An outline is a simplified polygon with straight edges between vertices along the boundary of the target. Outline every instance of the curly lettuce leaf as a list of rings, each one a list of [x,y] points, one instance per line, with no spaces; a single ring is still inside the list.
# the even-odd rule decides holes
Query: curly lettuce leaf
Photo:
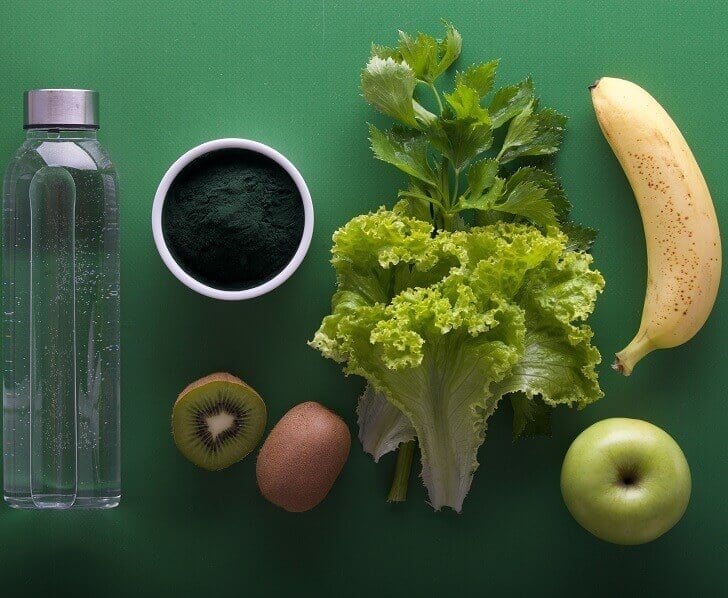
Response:
[[[359,433],[359,439],[365,451],[371,455],[376,463],[386,453],[396,450],[401,443],[410,441],[415,439],[415,431],[410,422],[399,409],[387,400],[383,393],[375,391],[372,386],[368,384],[358,403],[357,410]]]
[[[524,393],[518,392],[507,395],[509,399],[513,413],[512,435],[514,440],[520,437],[527,437],[541,435],[549,435],[551,432],[551,418],[552,408],[537,397],[529,397]]]
[[[592,331],[587,325],[578,323],[585,320],[593,310],[597,295],[603,289],[604,280],[598,272],[590,269],[592,256],[584,253],[566,252],[555,262],[545,262],[542,268],[530,272],[516,299],[525,311],[527,328],[524,355],[499,386],[498,392],[505,393],[520,392],[531,398],[538,396],[545,403],[552,406],[563,404],[581,408],[603,396],[599,386],[595,367],[602,359],[597,349],[591,345]]]
[[[602,282],[600,276],[589,269],[590,255],[564,252],[567,237],[553,228],[544,233],[532,225],[503,223],[456,232],[441,231],[435,236],[431,225],[395,212],[382,210],[355,218],[335,234],[332,262],[336,268],[339,288],[332,302],[332,314],[326,317],[311,343],[325,355],[345,364],[346,373],[360,375],[411,423],[420,445],[423,477],[432,507],[460,510],[478,464],[477,451],[483,441],[489,417],[505,394],[519,392],[530,398],[539,396],[548,404],[585,404],[601,396],[593,369],[599,354],[589,343],[591,333],[587,326],[571,324],[589,315]],[[390,446],[375,440],[373,453]]]

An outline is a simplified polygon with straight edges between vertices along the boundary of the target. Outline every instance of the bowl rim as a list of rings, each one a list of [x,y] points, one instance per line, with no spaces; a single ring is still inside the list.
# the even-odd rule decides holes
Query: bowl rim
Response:
[[[266,294],[281,285],[295,272],[302,262],[310,246],[313,233],[314,219],[313,205],[307,184],[298,170],[289,159],[279,152],[266,144],[253,140],[241,138],[219,138],[202,143],[190,149],[179,157],[168,169],[162,178],[155,194],[152,210],[152,229],[154,241],[158,252],[164,263],[173,275],[187,287],[198,293],[211,298],[231,301],[250,299]],[[271,279],[257,286],[240,290],[225,290],[209,286],[199,281],[182,269],[172,255],[164,238],[162,227],[162,214],[165,200],[172,184],[181,171],[197,158],[210,153],[228,149],[243,149],[258,153],[271,159],[284,168],[296,184],[304,209],[304,226],[300,242],[295,253],[283,269]]]

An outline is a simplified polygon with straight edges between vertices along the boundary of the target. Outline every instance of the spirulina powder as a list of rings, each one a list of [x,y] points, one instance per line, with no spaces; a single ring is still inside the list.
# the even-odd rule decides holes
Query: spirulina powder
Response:
[[[297,186],[288,173],[273,160],[255,152],[244,150],[231,149],[211,152],[190,163],[176,178],[165,199],[162,220],[165,240],[175,260],[190,276],[211,287],[226,290],[240,290],[254,287],[272,278],[286,266],[296,251],[301,240],[304,226],[304,209]]]

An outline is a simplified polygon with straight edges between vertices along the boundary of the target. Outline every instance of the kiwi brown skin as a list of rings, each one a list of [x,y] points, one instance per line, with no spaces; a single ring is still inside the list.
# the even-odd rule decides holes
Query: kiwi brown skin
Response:
[[[241,385],[252,390],[252,388],[239,378],[227,372],[215,372],[192,382],[185,387],[179,394],[176,400],[175,404],[190,392],[208,383],[217,381],[228,382]]]
[[[306,402],[295,406],[284,415],[271,431],[260,450],[256,466],[256,473],[259,489],[266,499],[289,512],[305,512],[318,505],[328,494],[347,460],[351,444],[351,437],[348,427],[340,417],[317,402]]]
[[[216,372],[188,384],[179,394],[175,402],[172,413],[172,435],[178,449],[186,458],[199,467],[212,471],[223,469],[244,458],[258,443],[263,433],[267,416],[267,409],[261,397],[254,389],[237,377],[225,372]],[[223,458],[220,454],[207,453],[198,447],[193,447],[189,439],[195,436],[191,431],[189,424],[184,425],[182,412],[186,409],[189,414],[190,405],[199,405],[199,400],[191,399],[191,393],[202,387],[215,383],[224,383],[241,389],[237,393],[243,392],[245,396],[245,408],[238,421],[243,427],[252,409],[253,419],[247,422],[254,427],[248,429],[246,439],[240,438],[233,439],[237,447],[222,449],[227,452]],[[241,407],[233,402],[232,411]]]

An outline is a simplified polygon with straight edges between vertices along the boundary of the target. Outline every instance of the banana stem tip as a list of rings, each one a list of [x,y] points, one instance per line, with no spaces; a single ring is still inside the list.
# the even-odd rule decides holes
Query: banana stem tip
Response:
[[[629,376],[630,372],[625,371],[625,367],[617,357],[611,366],[613,370],[617,372],[626,376]]]

